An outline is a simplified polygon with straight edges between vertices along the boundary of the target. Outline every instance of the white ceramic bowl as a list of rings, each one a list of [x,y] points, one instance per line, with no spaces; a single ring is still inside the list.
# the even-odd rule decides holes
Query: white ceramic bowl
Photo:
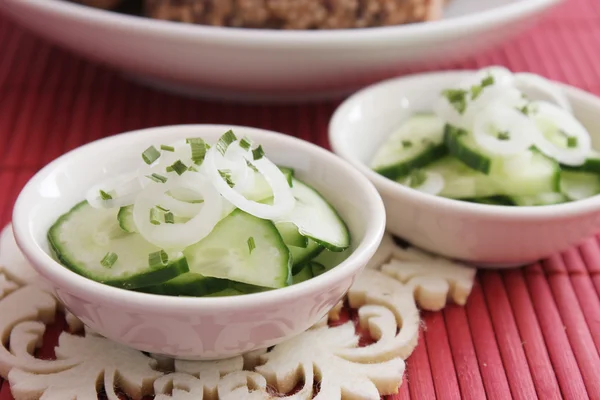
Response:
[[[372,171],[368,166],[375,152],[391,132],[402,120],[415,111],[430,111],[432,101],[441,91],[467,75],[470,71],[459,71],[415,75],[383,82],[360,91],[341,104],[332,118],[329,128],[329,137],[333,151],[353,164],[375,184],[385,203],[387,215],[387,227],[389,231],[424,249],[449,257],[474,263],[480,266],[511,266],[529,263],[566,249],[600,231],[600,196],[564,204],[539,207],[506,207],[475,204],[425,194],[398,184]],[[600,148],[600,99],[575,88],[563,86],[572,105],[575,115],[590,132],[595,148]]]
[[[384,231],[385,213],[381,199],[373,185],[362,175],[339,157],[313,144],[285,135],[252,128],[211,125],[185,125],[155,128],[118,135],[87,144],[60,157],[38,172],[26,185],[19,196],[13,212],[13,226],[17,243],[34,268],[55,288],[56,294],[69,310],[95,331],[111,339],[140,350],[185,359],[216,359],[274,345],[309,328],[328,312],[343,296],[351,285],[355,276],[365,265],[377,249]],[[322,192],[348,224],[352,237],[352,254],[343,262],[323,275],[297,285],[262,293],[220,298],[184,298],[153,295],[124,290],[101,284],[78,275],[57,263],[48,255],[47,230],[58,217],[83,198],[86,188],[106,177],[132,169],[139,163],[139,150],[153,144],[196,136],[205,138],[210,144],[229,128],[241,136],[247,136],[261,144],[271,160],[295,168],[297,174]]]
[[[429,63],[450,62],[481,51],[517,34],[534,23],[539,15],[561,0],[451,0],[441,21],[392,27],[331,31],[283,31],[238,29],[190,25],[130,16],[95,9],[59,0],[1,0],[0,4],[14,19],[48,39],[84,55],[122,70],[142,81],[156,86],[197,95],[249,101],[286,100],[306,100],[345,94],[365,85],[397,74],[401,68]]]

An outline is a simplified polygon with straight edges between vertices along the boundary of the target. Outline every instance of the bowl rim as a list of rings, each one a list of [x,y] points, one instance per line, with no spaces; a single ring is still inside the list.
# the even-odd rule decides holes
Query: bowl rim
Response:
[[[586,214],[600,209],[600,195],[577,201],[553,205],[537,206],[524,206],[512,207],[473,203],[431,195],[401,185],[375,172],[359,159],[353,156],[344,144],[343,133],[333,127],[344,119],[343,114],[347,114],[347,109],[364,97],[374,97],[372,93],[385,87],[407,81],[418,79],[436,78],[444,76],[449,80],[456,80],[476,71],[471,69],[446,70],[412,74],[388,79],[366,87],[344,100],[335,110],[329,122],[328,131],[328,138],[333,152],[349,162],[372,181],[378,189],[391,193],[395,196],[407,198],[428,207],[441,208],[448,212],[455,212],[506,221],[511,220],[521,220],[525,219],[538,221],[568,217],[578,215]],[[551,81],[563,88],[567,97],[571,100],[591,105],[600,112],[600,97],[594,95],[581,89],[556,81]]]
[[[155,127],[130,131],[102,138],[78,147],[64,154],[52,161],[36,173],[25,185],[19,194],[13,210],[13,230],[16,242],[26,258],[30,261],[36,271],[50,281],[53,286],[68,288],[68,292],[86,298],[92,293],[94,298],[102,298],[101,302],[122,305],[125,300],[129,308],[164,310],[183,312],[206,307],[216,310],[245,309],[326,290],[337,282],[356,274],[368,261],[376,251],[385,231],[386,215],[382,199],[372,183],[347,162],[326,149],[301,139],[288,135],[263,129],[243,126],[214,124],[184,124]],[[52,258],[33,237],[27,203],[37,196],[36,191],[42,181],[58,167],[69,163],[73,157],[96,146],[118,140],[127,140],[138,135],[160,132],[168,133],[181,128],[204,130],[232,130],[259,136],[262,143],[273,141],[286,142],[298,151],[309,152],[325,159],[325,164],[337,164],[346,176],[348,183],[361,190],[368,202],[365,206],[373,210],[367,219],[364,238],[356,244],[355,250],[340,264],[323,274],[301,283],[274,290],[237,296],[211,297],[177,297],[137,292],[106,285],[84,277],[63,266]]]
[[[180,23],[125,14],[95,8],[62,0],[19,0],[20,4],[30,5],[49,13],[73,16],[92,25],[112,24],[137,33],[152,33],[173,39],[209,38],[214,43],[237,45],[284,45],[288,47],[296,47],[309,46],[321,48],[343,46],[354,47],[383,40],[395,42],[413,42],[417,40],[427,40],[453,31],[463,33],[481,29],[488,29],[518,18],[536,13],[559,3],[564,0],[523,0],[497,6],[496,8],[454,18],[427,22],[394,26],[357,29],[323,30],[278,30],[220,27]],[[15,3],[17,0],[6,0],[5,3]]]

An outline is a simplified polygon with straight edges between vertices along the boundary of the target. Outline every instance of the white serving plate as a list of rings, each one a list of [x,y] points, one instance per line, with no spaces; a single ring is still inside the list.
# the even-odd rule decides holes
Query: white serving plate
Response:
[[[529,27],[539,15],[562,0],[451,0],[441,21],[391,27],[332,31],[283,31],[225,28],[191,25],[131,16],[99,10],[61,0],[2,0],[0,7],[17,21],[50,40],[85,56],[117,68],[138,80],[162,88],[200,96],[249,101],[305,101],[345,94],[365,85],[395,74],[404,67],[455,60],[491,47]]]

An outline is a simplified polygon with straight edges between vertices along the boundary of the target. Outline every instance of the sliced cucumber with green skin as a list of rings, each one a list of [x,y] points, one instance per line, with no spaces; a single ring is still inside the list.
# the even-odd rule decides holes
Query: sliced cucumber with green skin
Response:
[[[413,169],[422,167],[444,156],[447,152],[444,143],[444,122],[433,114],[414,114],[397,129],[380,148],[370,166],[380,174],[394,180],[406,175]]]
[[[590,173],[581,172],[563,171],[561,175],[560,184],[560,190],[568,199],[573,201],[580,200],[600,194],[600,176]]]
[[[124,233],[118,225],[115,210],[93,208],[85,201],[78,204],[67,213],[60,217],[48,232],[48,239],[52,249],[61,263],[78,274],[101,283],[127,289],[132,289],[156,285],[167,281],[189,270],[186,260],[181,252],[168,252],[168,265],[154,267],[149,266],[149,254],[162,250],[147,241],[140,235],[133,233]],[[115,253],[118,258],[110,267],[101,265],[101,261],[108,253]]]
[[[293,276],[293,284],[295,284],[306,281],[312,278],[313,278],[312,268],[311,267],[311,263],[305,265],[298,273]]]
[[[290,187],[292,187],[293,183],[292,180],[294,178],[295,174],[295,172],[293,168],[288,167],[278,166],[279,168],[286,178]]]
[[[190,267],[190,271],[207,277],[220,278],[270,288],[280,288],[288,285],[291,281],[291,254],[274,224],[270,221],[255,217],[237,209],[217,224],[210,234],[199,242],[185,249],[184,253]],[[250,237],[254,243],[254,247],[249,245]]]
[[[444,141],[450,154],[458,159],[469,167],[484,174],[490,174],[492,167],[492,157],[485,152],[479,149],[469,132],[446,124],[444,130]]]
[[[295,247],[293,246],[289,246],[289,249],[293,263],[293,274],[297,273],[301,269],[303,265],[317,256],[325,249],[318,243],[310,239],[306,248]]]
[[[295,178],[293,180],[292,193],[296,199],[296,203],[294,209],[286,216],[276,221],[277,223],[290,222],[297,226],[300,234],[311,239],[326,248],[332,251],[342,251],[350,246],[350,234],[346,225],[334,209],[316,190]]]
[[[518,206],[540,206],[547,205],[560,204],[568,201],[568,198],[564,194],[560,193],[552,192],[547,193],[541,193],[537,195],[527,196],[518,196],[510,197],[513,203]]]
[[[227,288],[221,291],[205,295],[204,297],[219,297],[236,296],[246,294],[244,293],[232,288]]]
[[[491,205],[512,206],[516,205],[511,197],[505,196],[491,196],[489,197],[482,197],[474,198],[460,199],[462,200],[474,203]]]
[[[423,168],[424,171],[437,173],[443,177],[444,181],[444,186],[442,190],[438,195],[445,197],[457,199],[487,197],[501,194],[501,190],[493,179],[488,175],[484,174],[469,167],[454,157],[448,156],[433,163],[427,167]]]
[[[120,208],[117,216],[118,223],[121,228],[124,232],[133,233],[137,233],[137,228],[134,221],[133,216],[133,205],[129,205]],[[165,220],[165,216],[166,212],[156,209],[156,216],[158,220],[163,224]],[[173,219],[174,223],[183,223],[187,222],[190,218],[185,218],[174,215]]]
[[[297,226],[290,222],[283,222],[277,223],[275,225],[282,237],[285,244],[289,246],[304,248],[308,247],[308,238],[300,234]]]
[[[326,272],[334,266],[332,266],[326,267],[326,266],[320,263],[313,261],[311,263],[310,261],[310,266],[312,273],[313,277],[319,276],[320,275]]]
[[[224,290],[229,288],[229,281],[225,279],[213,278],[207,277],[191,272],[187,272],[176,277],[159,285],[156,285],[142,289],[143,292],[157,294],[176,296],[203,296]]]
[[[561,164],[561,168],[568,171],[585,172],[600,174],[600,153],[592,150],[588,156],[587,156],[586,160],[582,165],[578,166],[570,166]]]

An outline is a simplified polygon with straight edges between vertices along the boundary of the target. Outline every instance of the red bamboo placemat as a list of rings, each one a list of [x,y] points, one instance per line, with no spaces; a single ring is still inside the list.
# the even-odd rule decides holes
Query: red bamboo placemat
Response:
[[[442,313],[424,313],[425,328],[420,336],[419,345],[408,361],[406,381],[393,399],[536,399],[600,399],[600,247],[597,238],[591,238],[581,246],[527,268],[505,272],[482,272],[466,307],[449,306]],[[47,43],[0,16],[0,225],[9,222],[13,202],[24,183],[43,165],[70,149],[100,137],[134,129],[177,123],[222,123],[255,126],[291,134],[327,147],[327,122],[337,103],[331,102],[307,105],[271,106],[225,104],[177,97],[151,90],[126,81],[113,71],[90,63]],[[600,95],[600,0],[569,0],[556,9],[532,30],[498,48],[483,53],[458,65],[449,65],[444,68],[476,68],[491,64],[505,65],[513,70],[534,72]],[[46,334],[46,344],[41,353],[51,355],[54,341],[65,323],[59,320]],[[0,389],[0,400],[12,400],[7,382]]]

